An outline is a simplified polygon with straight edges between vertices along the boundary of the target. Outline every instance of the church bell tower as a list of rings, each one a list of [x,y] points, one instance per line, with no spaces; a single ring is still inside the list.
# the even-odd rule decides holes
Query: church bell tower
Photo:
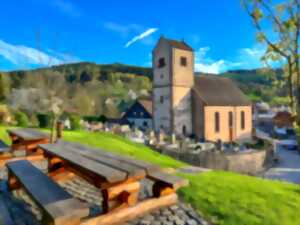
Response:
[[[172,40],[161,37],[153,51],[153,121],[155,132],[163,131],[169,134],[175,134],[178,136],[187,136],[193,133],[192,120],[192,90],[194,83],[194,53],[192,48],[183,41]]]

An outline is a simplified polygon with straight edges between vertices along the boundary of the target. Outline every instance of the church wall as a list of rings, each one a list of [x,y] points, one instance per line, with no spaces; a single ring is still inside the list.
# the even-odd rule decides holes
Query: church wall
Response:
[[[229,111],[233,112],[233,126],[232,130],[233,130],[232,136],[234,141],[250,139],[252,132],[252,111],[251,106],[241,106],[237,107],[225,106],[207,106],[204,108],[205,114],[204,112],[205,128],[205,139],[211,141],[216,141],[219,139],[225,142],[229,142],[230,140],[229,116]],[[218,132],[215,131],[215,112],[219,112],[220,116],[220,131]],[[241,111],[245,111],[245,129],[241,129]]]
[[[153,112],[154,128],[157,133],[161,128],[161,126],[163,126],[163,130],[168,133],[169,133],[171,128],[170,124],[171,118],[170,110],[171,102],[170,104],[171,89],[168,87],[162,87],[158,88],[154,88],[153,93],[153,101],[154,105]],[[163,99],[163,103],[161,103],[161,96]]]
[[[250,106],[239,106],[241,107],[236,107],[237,117],[238,125],[237,123],[236,130],[236,138],[240,140],[246,140],[251,138],[252,134],[252,107]],[[241,115],[241,111],[244,111],[245,113],[245,129],[241,129],[241,123],[240,125]]]
[[[183,133],[183,127],[185,126],[186,131],[186,135],[188,135],[192,134],[192,110],[191,93],[191,89],[186,87],[175,87],[175,85],[172,89],[173,97],[173,103],[172,108],[173,106],[174,126],[174,130],[175,134],[180,135],[184,134]]]
[[[171,80],[170,79],[171,70],[170,66],[171,60],[170,53],[170,49],[167,44],[163,41],[161,41],[158,45],[156,49],[154,50],[153,55],[152,66],[153,64],[153,82],[154,86],[163,86],[170,85]],[[165,66],[160,68],[158,66],[158,62],[160,58],[164,58],[165,62]]]
[[[194,56],[193,52],[179,49],[173,49],[173,57],[172,55],[173,61],[173,85],[176,86],[180,86],[193,87],[194,81]],[[187,64],[186,66],[182,66],[180,62],[181,57],[185,57],[187,60]]]
[[[205,134],[204,133],[204,104],[203,102],[195,92],[193,90],[192,95],[192,116],[193,132],[195,135],[197,139],[203,139]]]

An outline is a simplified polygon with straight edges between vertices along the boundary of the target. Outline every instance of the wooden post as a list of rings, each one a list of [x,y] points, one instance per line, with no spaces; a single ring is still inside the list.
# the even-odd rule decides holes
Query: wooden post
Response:
[[[132,206],[136,204],[138,200],[138,196],[140,188],[140,184],[137,180],[136,182],[127,183],[125,182],[110,188],[104,189],[102,190],[103,198],[103,208],[106,213],[114,209],[119,208],[125,206]]]
[[[58,121],[56,125],[57,135],[56,141],[62,138],[62,134],[64,127],[64,125],[62,121]]]

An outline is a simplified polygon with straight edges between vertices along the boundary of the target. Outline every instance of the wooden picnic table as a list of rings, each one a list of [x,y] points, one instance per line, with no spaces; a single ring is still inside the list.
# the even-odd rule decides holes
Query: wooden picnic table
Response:
[[[177,200],[176,189],[187,184],[186,180],[162,172],[159,167],[148,163],[117,155],[98,149],[75,143],[65,142],[60,142],[52,144],[40,144],[38,149],[44,152],[44,156],[48,159],[49,171],[49,176],[56,180],[62,174],[72,173],[81,177],[100,189],[103,195],[103,210],[107,214],[86,222],[85,225],[94,224],[112,224],[126,218],[132,218],[155,208],[176,203]],[[154,181],[153,190],[153,197],[149,199],[139,202],[139,194],[141,187],[141,179],[148,178]]]
[[[11,149],[12,153],[14,151],[21,150],[25,150],[27,156],[31,154],[37,150],[37,145],[40,144],[44,144],[49,143],[50,139],[49,135],[43,132],[36,129],[21,128],[17,128],[15,129],[8,129],[7,131],[12,141]]]

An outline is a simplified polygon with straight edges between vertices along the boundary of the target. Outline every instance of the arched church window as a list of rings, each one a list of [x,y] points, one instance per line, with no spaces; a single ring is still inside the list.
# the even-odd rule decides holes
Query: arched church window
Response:
[[[185,124],[182,128],[182,134],[185,135],[186,135],[186,128]]]
[[[162,96],[160,96],[160,102],[162,105],[164,101],[164,97]]]
[[[233,126],[233,113],[231,112],[229,112],[229,127],[232,128]]]
[[[214,114],[215,120],[215,132],[219,132],[220,130],[220,116],[219,112],[215,112],[215,116]]]
[[[180,57],[180,65],[185,67],[186,65],[187,67],[187,58],[185,57]]]
[[[165,60],[165,58],[161,57],[163,58],[159,58],[158,63],[158,68],[161,68],[165,66],[166,65]]]
[[[241,111],[241,129],[244,130],[245,128],[245,112],[243,111]]]

